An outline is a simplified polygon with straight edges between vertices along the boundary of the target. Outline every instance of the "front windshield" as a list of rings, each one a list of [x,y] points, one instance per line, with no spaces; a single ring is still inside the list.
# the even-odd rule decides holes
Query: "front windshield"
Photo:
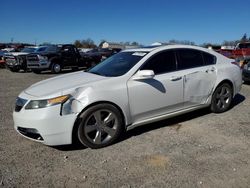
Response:
[[[142,52],[121,52],[117,54],[112,56],[89,70],[88,72],[91,73],[109,77],[112,77],[124,75],[126,73],[138,62],[148,53]]]
[[[36,52],[40,52],[45,51],[47,47],[38,47],[40,48],[36,49]]]
[[[57,52],[59,48],[57,46],[51,45],[52,46],[47,46],[41,47],[36,50],[36,52]]]
[[[22,52],[31,53],[35,51],[35,48],[24,48],[24,49],[20,51]]]

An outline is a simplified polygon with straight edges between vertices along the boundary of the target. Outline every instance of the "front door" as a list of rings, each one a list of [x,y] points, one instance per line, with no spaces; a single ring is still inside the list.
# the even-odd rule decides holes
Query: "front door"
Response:
[[[75,49],[71,46],[64,46],[62,50],[62,57],[64,66],[72,66],[76,65],[76,56],[74,50]]]
[[[155,117],[169,113],[177,110],[183,108],[183,75],[179,75],[176,71],[176,66],[175,51],[165,51],[159,53],[155,55],[151,58],[142,66],[140,70],[153,70],[155,74],[154,78],[142,80],[133,80],[133,76],[127,83],[129,98],[130,111],[133,118],[133,123],[145,120],[146,119]]]

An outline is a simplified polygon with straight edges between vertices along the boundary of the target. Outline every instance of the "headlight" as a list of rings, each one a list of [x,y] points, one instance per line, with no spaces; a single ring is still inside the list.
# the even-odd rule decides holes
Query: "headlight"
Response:
[[[41,100],[32,100],[26,105],[25,109],[36,109],[43,108],[56,105],[59,104],[61,104],[65,102],[69,99],[70,95],[64,95],[62,96],[56,97],[56,98]]]

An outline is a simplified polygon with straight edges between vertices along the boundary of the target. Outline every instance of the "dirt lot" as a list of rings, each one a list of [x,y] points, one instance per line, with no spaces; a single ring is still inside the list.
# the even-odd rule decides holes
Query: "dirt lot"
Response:
[[[234,100],[234,107],[228,112],[221,114],[214,114],[206,110],[200,110],[175,118],[148,125],[129,131],[119,143],[102,149],[94,150],[86,148],[73,146],[49,147],[26,139],[17,134],[13,128],[12,112],[16,96],[24,89],[33,83],[54,76],[50,74],[37,75],[32,73],[13,73],[4,69],[0,69],[0,187],[125,187],[230,187],[250,187],[250,85],[243,85],[241,92]]]

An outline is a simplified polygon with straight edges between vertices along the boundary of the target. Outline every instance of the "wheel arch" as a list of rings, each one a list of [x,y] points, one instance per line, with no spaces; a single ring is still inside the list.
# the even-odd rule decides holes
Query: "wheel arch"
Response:
[[[228,79],[223,79],[225,80],[222,80],[218,83],[214,89],[215,92],[216,88],[217,88],[222,85],[222,84],[227,83],[231,86],[233,94],[234,97],[235,94],[235,90],[234,85],[232,81]]]
[[[49,57],[49,61],[50,63],[49,68],[51,69],[52,66],[54,62],[59,63],[61,66],[60,62],[60,58],[58,57],[51,57],[50,59]]]
[[[112,105],[117,108],[120,113],[121,114],[124,127],[124,131],[126,128],[126,117],[124,113],[120,107],[116,104],[112,102],[108,101],[99,101],[92,103],[87,106],[84,108],[82,110],[78,115],[74,123],[72,131],[72,143],[77,143],[79,142],[77,136],[74,135],[77,135],[77,130],[80,119],[80,115],[85,111],[91,107],[99,104],[108,104]]]

